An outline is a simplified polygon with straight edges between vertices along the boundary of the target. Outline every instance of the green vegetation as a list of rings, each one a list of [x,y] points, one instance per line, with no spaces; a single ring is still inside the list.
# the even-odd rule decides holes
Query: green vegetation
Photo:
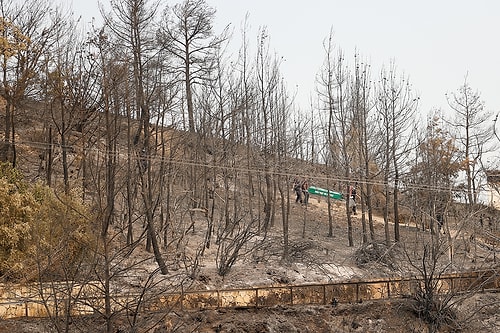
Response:
[[[6,279],[22,279],[30,280],[47,277],[66,276],[74,271],[82,261],[85,250],[93,245],[93,233],[85,206],[77,200],[78,196],[56,196],[52,190],[46,186],[39,184],[30,184],[25,181],[19,171],[13,168],[7,163],[2,163],[0,167],[0,274]]]

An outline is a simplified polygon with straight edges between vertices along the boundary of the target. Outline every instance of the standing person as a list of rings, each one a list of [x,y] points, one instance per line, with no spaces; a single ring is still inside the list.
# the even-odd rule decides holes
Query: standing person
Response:
[[[355,186],[351,186],[350,191],[350,206],[352,207],[352,211],[355,216],[356,214],[356,188]]]
[[[308,204],[309,194],[308,189],[309,187],[307,179],[304,179],[302,183],[301,190],[302,188],[302,192],[304,199],[304,204],[306,205]]]
[[[294,179],[293,189],[296,193],[296,198],[295,202],[297,203],[298,202],[302,203],[302,194],[301,185],[298,177]]]

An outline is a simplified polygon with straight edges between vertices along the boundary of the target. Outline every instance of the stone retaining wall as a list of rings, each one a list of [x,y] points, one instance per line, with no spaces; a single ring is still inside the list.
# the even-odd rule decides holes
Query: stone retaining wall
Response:
[[[150,304],[150,310],[158,310],[167,308],[178,307],[186,309],[197,309],[235,307],[262,307],[280,305],[316,304],[347,303],[393,298],[412,297],[422,282],[416,279],[379,279],[367,281],[351,281],[343,283],[338,283],[311,285],[297,285],[225,290],[201,291],[186,292],[182,294],[172,294],[163,296],[156,302]],[[500,286],[500,277],[496,271],[475,272],[445,275],[437,279],[437,291],[441,293],[493,290],[498,290]]]
[[[166,311],[173,308],[180,308],[190,310],[213,308],[264,307],[279,305],[322,305],[336,303],[352,303],[370,300],[407,297],[414,295],[422,281],[408,278],[379,279],[310,285],[293,285],[221,290],[194,291],[167,294],[141,303],[140,311]],[[103,311],[105,301],[100,296],[97,284],[74,285],[70,286],[65,283],[58,286],[53,284],[41,289],[39,285],[23,286],[0,286],[0,318],[61,316],[66,314],[75,315],[85,315]],[[497,271],[480,271],[476,272],[459,273],[442,276],[437,280],[439,293],[493,290],[500,290],[500,277]],[[140,297],[132,295],[125,296],[114,295],[112,305],[113,311],[123,311],[128,306],[138,304]]]

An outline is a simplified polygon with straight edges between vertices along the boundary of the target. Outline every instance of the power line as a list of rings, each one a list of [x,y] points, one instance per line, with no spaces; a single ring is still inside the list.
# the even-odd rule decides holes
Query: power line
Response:
[[[119,151],[109,151],[95,147],[84,148],[88,152],[93,152],[103,156],[126,157],[136,161],[162,162],[177,165],[199,167],[214,168],[231,171],[248,173],[265,174],[270,173],[274,175],[290,178],[298,176],[304,178],[342,183],[353,183],[376,186],[387,186],[383,180],[369,179],[350,177],[335,177],[324,175],[318,175],[312,176],[308,174],[294,172],[280,171],[274,168],[256,167],[229,166],[214,162],[202,162],[194,160],[167,158],[155,155],[145,155],[137,152],[123,153]],[[398,180],[402,186],[397,188],[401,190],[411,189],[444,192],[463,192],[464,190],[459,189],[448,186],[441,186],[432,184],[418,183],[409,183]],[[63,145],[55,143],[51,143],[31,141],[19,141],[16,143],[40,149],[45,149],[57,147],[70,152],[74,151],[74,145]]]

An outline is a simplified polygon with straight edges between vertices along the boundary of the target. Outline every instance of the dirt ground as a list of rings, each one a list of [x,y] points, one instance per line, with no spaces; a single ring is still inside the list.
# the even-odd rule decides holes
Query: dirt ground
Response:
[[[267,242],[261,249],[237,261],[230,272],[223,278],[216,273],[216,262],[217,250],[215,246],[205,251],[200,273],[201,281],[194,281],[192,288],[197,290],[263,286],[287,284],[328,283],[345,281],[349,279],[366,279],[390,276],[408,276],[407,256],[417,257],[421,251],[421,241],[430,237],[430,230],[423,231],[413,224],[400,226],[401,241],[396,250],[398,257],[391,257],[388,250],[387,256],[375,262],[370,262],[365,265],[360,265],[358,250],[362,245],[361,213],[352,216],[354,246],[348,246],[345,201],[333,201],[333,237],[328,237],[328,226],[327,203],[325,198],[312,195],[308,207],[293,203],[289,219],[289,260],[285,262],[282,259],[283,245],[281,220],[277,218],[272,231],[266,236]],[[490,268],[497,263],[497,259],[489,252],[478,246],[474,247],[467,232],[462,232],[462,236],[456,236],[454,240],[455,248],[453,266],[454,270]],[[382,245],[384,238],[384,222],[382,216],[374,215],[374,225],[376,241]],[[196,229],[187,245],[193,255],[196,247],[204,238],[204,229]],[[392,238],[394,225],[389,223],[390,232]],[[196,223],[201,226],[205,223],[201,220]],[[440,233],[439,237],[445,238],[448,236]],[[453,226],[450,226],[450,233],[454,233]],[[443,260],[448,257],[444,253]]]
[[[197,279],[190,284],[190,290],[206,290],[258,286],[336,282],[355,278],[366,279],[390,275],[403,275],[404,267],[396,264],[390,267],[383,261],[360,266],[356,259],[356,251],[361,245],[361,229],[360,214],[353,216],[355,246],[349,247],[347,242],[345,211],[342,201],[335,204],[335,224],[333,237],[328,237],[328,222],[325,199],[312,196],[308,208],[293,203],[290,218],[290,261],[282,261],[282,237],[281,226],[278,219],[267,237],[267,246],[238,260],[225,277],[218,276],[216,264],[217,246],[206,249],[200,264]],[[140,324],[134,332],[151,332],[155,333],[172,332],[264,332],[371,332],[375,333],[390,332],[430,332],[429,327],[415,314],[410,300],[370,301],[353,304],[334,304],[322,306],[301,306],[285,307],[226,309],[143,314],[137,319]],[[442,326],[438,332],[500,332],[500,294],[486,293],[464,298],[457,306],[457,316],[454,330]],[[56,332],[54,325],[49,319],[25,319],[0,320],[0,332]],[[195,217],[195,226],[184,249],[188,256],[194,256],[204,238],[204,219],[201,215]],[[457,247],[457,261],[475,268],[491,267],[490,257],[485,253],[470,260],[471,254]],[[101,318],[76,318],[68,328],[68,332],[97,332],[96,326],[103,327]],[[402,241],[409,250],[424,232],[413,226],[401,226]],[[130,332],[130,319],[119,317],[115,323],[115,332]],[[377,238],[384,239],[383,219],[377,217],[375,227]],[[169,265],[176,276],[180,274],[179,262],[171,261]],[[154,261],[149,260],[149,267],[142,267],[147,271],[153,271],[155,267]],[[126,283],[134,284],[134,277],[128,277]],[[144,254],[139,251],[134,256],[139,257]]]
[[[215,263],[216,247],[206,253],[208,258],[212,257],[214,260],[204,260],[201,273],[204,277],[204,282],[199,288],[220,289],[224,288],[274,285],[282,283],[292,284],[325,283],[340,281],[355,278],[379,277],[379,271],[373,271],[359,268],[355,262],[354,252],[361,243],[361,230],[360,215],[353,216],[353,231],[355,247],[348,247],[344,202],[338,201],[333,201],[334,222],[333,237],[328,237],[327,201],[323,198],[312,196],[307,208],[299,204],[292,203],[289,221],[289,262],[282,262],[282,227],[280,218],[276,219],[273,231],[266,236],[268,240],[264,246],[250,256],[238,261],[228,275],[223,278],[217,275]],[[382,238],[383,226],[378,216],[376,227],[378,233]],[[197,243],[197,237],[192,237],[193,244]]]
[[[274,307],[269,309],[211,310],[188,314],[178,318],[177,322],[181,332],[245,332],[250,333],[269,332],[365,332],[376,333],[401,332],[424,333],[429,332],[429,327],[415,315],[406,300],[364,302],[360,304],[340,304],[336,306],[314,306]],[[460,307],[460,314],[456,322],[458,328],[452,329],[445,327],[440,327],[439,332],[500,332],[500,315],[498,308],[500,298],[499,294],[486,294],[475,296]],[[480,313],[470,318],[472,305],[477,309],[478,302],[483,305]],[[167,320],[169,327],[175,327],[175,318]],[[160,329],[156,333],[169,331]]]

